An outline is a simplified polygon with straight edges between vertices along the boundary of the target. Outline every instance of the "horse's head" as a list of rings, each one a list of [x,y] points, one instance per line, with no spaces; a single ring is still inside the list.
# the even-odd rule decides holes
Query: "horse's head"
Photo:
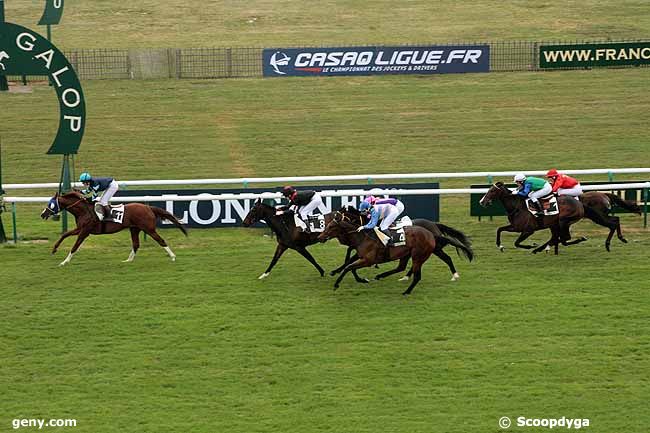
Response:
[[[261,219],[260,215],[261,199],[257,199],[244,219],[242,223],[244,227],[249,227]]]
[[[40,215],[42,219],[46,220],[50,218],[51,216],[56,215],[61,211],[61,207],[59,203],[59,196],[58,191],[49,201],[47,205],[44,209]]]
[[[339,212],[343,215],[343,219],[361,225],[365,224],[368,220],[368,216],[367,212],[362,212],[352,206],[347,205],[341,208]]]
[[[332,219],[327,225],[324,230],[317,238],[321,242],[326,242],[327,240],[341,236],[343,233],[342,223],[346,217],[342,211],[337,211],[332,214]]]
[[[507,187],[501,182],[497,182],[490,187],[487,193],[483,196],[479,202],[481,206],[486,207],[490,205],[494,199],[498,199],[498,198],[503,196],[505,192],[510,193]]]
[[[264,204],[261,199],[258,198],[253,205],[248,213],[244,219],[242,223],[244,227],[249,227],[259,221],[274,215],[275,213],[275,208],[271,206]]]
[[[85,197],[79,192],[74,190],[60,196],[58,192],[49,200],[48,204],[40,215],[42,219],[48,220],[48,218],[57,216],[62,210],[66,210],[75,206],[80,203],[85,203]]]

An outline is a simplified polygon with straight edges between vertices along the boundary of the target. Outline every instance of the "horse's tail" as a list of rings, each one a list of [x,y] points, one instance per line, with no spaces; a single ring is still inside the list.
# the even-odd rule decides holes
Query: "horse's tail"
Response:
[[[622,208],[637,214],[641,215],[642,211],[638,204],[633,200],[625,200],[621,198],[616,194],[611,193],[605,193],[613,203]]]
[[[170,221],[171,223],[182,231],[185,236],[188,236],[188,232],[179,220],[172,214],[164,209],[153,206],[149,206],[155,215],[158,218]]]
[[[431,221],[423,219],[418,219],[413,221],[418,225],[430,231],[435,236],[437,241],[442,240],[451,245],[463,252],[463,255],[471,262],[474,257],[474,252],[471,246],[471,240],[462,232],[440,223],[435,223]]]
[[[606,227],[611,228],[615,224],[607,218],[607,217],[597,210],[591,207],[587,206],[582,206],[584,207],[585,217],[597,224]]]

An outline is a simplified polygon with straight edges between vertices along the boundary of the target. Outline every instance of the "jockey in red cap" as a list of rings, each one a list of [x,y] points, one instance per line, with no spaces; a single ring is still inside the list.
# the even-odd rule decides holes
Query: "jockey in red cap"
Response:
[[[556,169],[552,169],[547,172],[546,176],[552,185],[552,191],[560,195],[568,195],[576,198],[583,193],[580,183],[576,179],[558,172]]]

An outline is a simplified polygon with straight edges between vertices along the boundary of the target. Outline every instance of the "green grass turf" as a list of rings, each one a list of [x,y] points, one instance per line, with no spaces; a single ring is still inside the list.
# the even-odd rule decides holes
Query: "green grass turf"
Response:
[[[647,107],[650,103],[646,69],[536,73],[453,75],[434,77],[365,77],[361,78],[125,81],[86,81],[84,87],[88,109],[86,133],[77,160],[76,168],[123,179],[200,178],[294,175],[540,169],[555,166],[562,169],[647,166]],[[8,108],[0,132],[3,142],[3,182],[58,181],[61,159],[45,154],[55,134],[58,118],[56,99],[51,88],[37,84],[33,93],[1,95]]]
[[[315,269],[293,251],[285,255],[267,280],[258,281],[272,254],[276,242],[254,229],[193,230],[186,239],[177,230],[162,231],[179,258],[175,264],[149,238],[132,264],[123,264],[130,246],[128,233],[89,239],[67,268],[56,268],[72,244],[68,240],[56,258],[49,255],[57,224],[37,221],[36,210],[19,219],[50,241],[29,241],[0,248],[3,271],[0,350],[1,425],[8,431],[12,418],[76,418],[79,432],[224,431],[232,432],[341,431],[369,432],[496,431],[500,416],[589,418],[593,432],[643,432],[649,420],[645,409],[650,369],[648,362],[647,232],[639,228],[639,217],[626,216],[623,220],[631,244],[616,243],[608,255],[602,246],[604,233],[589,223],[579,224],[573,232],[593,237],[588,243],[562,250],[560,258],[511,250],[499,254],[494,246],[494,230],[500,221],[473,221],[460,209],[449,212],[446,222],[473,235],[478,260],[470,264],[453,255],[462,279],[454,284],[444,264],[435,258],[424,266],[423,280],[408,299],[400,295],[405,286],[393,279],[361,286],[346,278],[338,291],[332,292],[333,277],[319,278]],[[345,249],[331,243],[310,248],[315,257],[328,271],[339,264]]]
[[[286,0],[208,1],[189,0],[181,2],[138,0],[126,2],[92,1],[66,1],[61,25],[53,27],[54,42],[63,48],[208,47],[241,46],[259,47],[309,45],[349,45],[383,43],[405,43],[492,40],[546,40],[613,39],[646,37],[650,22],[645,0],[532,1],[512,0],[507,1],[485,0],[471,2],[411,0],[399,2],[389,1],[292,1]],[[43,10],[43,2],[6,1],[6,20],[35,29]]]

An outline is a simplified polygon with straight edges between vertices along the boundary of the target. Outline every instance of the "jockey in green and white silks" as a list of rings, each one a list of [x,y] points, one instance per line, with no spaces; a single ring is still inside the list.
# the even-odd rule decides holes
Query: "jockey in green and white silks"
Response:
[[[92,194],[92,199],[98,201],[99,207],[97,205],[95,210],[100,221],[102,221],[106,215],[110,215],[110,208],[109,204],[110,200],[119,189],[119,183],[112,178],[106,177],[93,178],[88,172],[83,172],[80,176],[79,181],[83,183],[87,188],[81,191],[84,194]]]
[[[540,211],[542,210],[538,200],[552,193],[552,186],[546,180],[535,177],[527,177],[522,172],[515,175],[514,180],[517,184],[518,188],[513,193],[530,199],[534,206]]]

